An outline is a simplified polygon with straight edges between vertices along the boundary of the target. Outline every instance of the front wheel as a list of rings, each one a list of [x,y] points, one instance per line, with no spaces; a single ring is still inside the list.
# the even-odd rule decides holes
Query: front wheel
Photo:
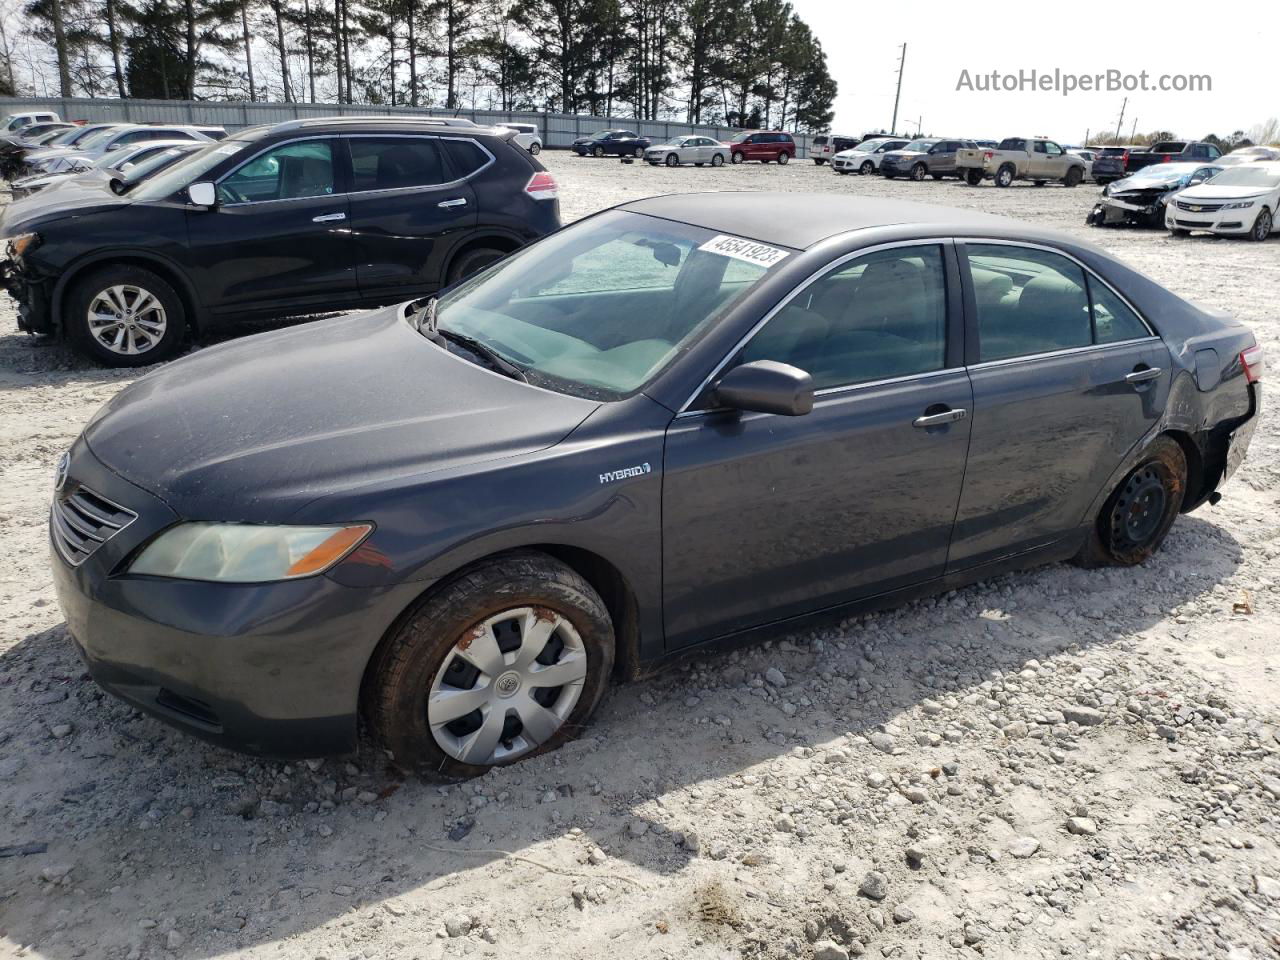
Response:
[[[734,152],[732,155],[732,163],[736,165],[743,163],[745,159],[744,155],[740,152]]]
[[[914,181],[920,182],[924,180],[927,174],[927,167],[922,163],[916,163],[911,170],[911,179]]]
[[[144,268],[128,265],[115,265],[98,269],[76,283],[69,296],[63,330],[75,346],[104,365],[115,367],[137,367],[168,359],[179,350],[185,332],[186,322],[184,305],[174,288],[160,276]]]
[[[1268,239],[1272,231],[1274,223],[1272,215],[1269,209],[1264,207],[1259,213],[1250,234],[1250,238],[1255,241],[1264,241]]]
[[[865,160],[861,165],[858,172],[863,176],[872,174],[875,170],[875,166],[873,162],[869,160]]]
[[[554,749],[580,732],[604,695],[614,660],[614,631],[606,606],[591,585],[569,567],[539,552],[521,551],[483,561],[427,597],[375,654],[361,698],[373,732],[394,763],[405,771],[461,778],[479,776],[491,768]]]
[[[1075,188],[1083,179],[1083,172],[1082,168],[1076,167],[1071,167],[1068,171],[1064,178],[1063,185],[1069,188]]]
[[[716,153],[711,160],[711,165],[714,167],[719,167],[723,165],[724,161],[723,155]]]
[[[636,147],[632,152],[632,156],[637,159],[643,158],[644,154],[644,148],[640,147]]]
[[[540,144],[535,142],[531,144],[529,148],[529,152],[533,155],[537,155],[541,153],[542,148]]]
[[[1187,476],[1186,457],[1180,445],[1170,437],[1161,437],[1152,443],[1140,462],[1121,482],[1108,498],[1075,560],[1082,566],[1134,565],[1144,562],[1159,548],[1177,516],[1183,501]]]
[[[677,155],[673,153],[667,155],[665,162],[666,166],[671,167],[675,167],[679,165],[679,159]]]
[[[790,156],[787,152],[783,152],[778,155],[777,160],[778,165],[785,165],[790,161]]]

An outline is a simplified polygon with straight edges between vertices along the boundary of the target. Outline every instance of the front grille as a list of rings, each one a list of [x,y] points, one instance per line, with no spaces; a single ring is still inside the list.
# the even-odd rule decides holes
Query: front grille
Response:
[[[1213,226],[1213,221],[1206,221],[1175,219],[1176,226],[1191,229],[1209,228]]]
[[[1222,208],[1222,204],[1193,204],[1180,200],[1175,201],[1177,208],[1181,210],[1200,212],[1216,212]]]
[[[51,512],[52,539],[62,557],[73,566],[80,565],[108,540],[134,520],[137,515],[81,486],[65,497],[55,496]]]

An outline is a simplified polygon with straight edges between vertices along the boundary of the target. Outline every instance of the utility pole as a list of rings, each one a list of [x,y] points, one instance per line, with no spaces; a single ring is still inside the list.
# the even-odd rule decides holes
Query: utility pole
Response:
[[[905,41],[902,45],[898,72],[893,115],[893,120],[890,133],[896,135],[896,126],[903,73],[904,69],[907,44]]]
[[[1117,143],[1120,141],[1122,125],[1127,104],[1127,96],[1122,103],[1122,108],[1117,125],[1115,137]]]
[[[1132,143],[1136,135],[1137,118],[1135,117],[1132,128],[1130,142]]]

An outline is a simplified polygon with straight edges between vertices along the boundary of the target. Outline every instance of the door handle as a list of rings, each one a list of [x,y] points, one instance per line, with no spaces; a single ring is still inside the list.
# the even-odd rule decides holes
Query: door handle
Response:
[[[911,422],[914,428],[928,428],[962,420],[967,417],[967,410],[962,408],[957,408],[918,417]]]
[[[465,198],[457,198],[444,201],[437,204],[438,208],[448,208],[464,206],[468,203]]]
[[[312,223],[322,223],[342,221],[346,219],[346,214],[342,212],[338,212],[314,217]]]
[[[1162,368],[1146,367],[1147,368],[1137,369],[1125,376],[1125,382],[1132,384],[1137,384],[1156,379],[1162,374]]]

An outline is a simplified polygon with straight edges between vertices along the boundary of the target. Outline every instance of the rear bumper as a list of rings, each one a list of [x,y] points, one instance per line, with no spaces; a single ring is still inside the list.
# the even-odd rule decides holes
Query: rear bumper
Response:
[[[1262,383],[1253,383],[1249,388],[1252,408],[1247,418],[1227,435],[1227,447],[1224,470],[1219,486],[1231,477],[1243,461],[1260,418],[1262,399]]]

